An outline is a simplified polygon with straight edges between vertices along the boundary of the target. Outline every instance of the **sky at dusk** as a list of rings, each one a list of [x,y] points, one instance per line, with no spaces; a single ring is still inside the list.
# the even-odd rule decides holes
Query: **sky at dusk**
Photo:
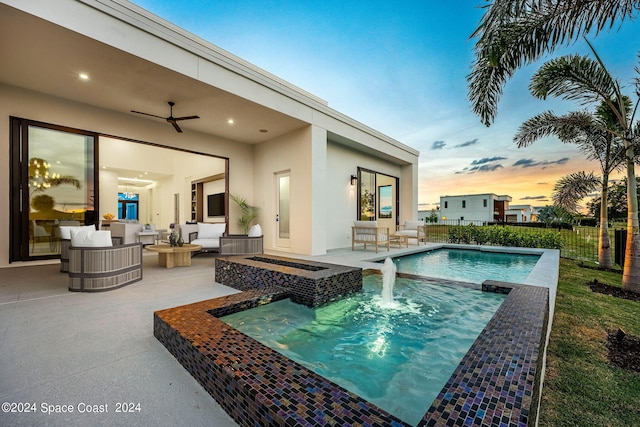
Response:
[[[566,145],[553,138],[538,141],[532,146],[519,149],[512,141],[521,122],[548,109],[560,114],[584,108],[568,101],[554,99],[536,100],[528,91],[529,79],[544,61],[519,70],[505,87],[495,122],[486,128],[471,110],[466,78],[471,68],[475,41],[470,38],[482,15],[481,0],[427,1],[326,0],[321,2],[253,0],[249,1],[167,0],[135,0],[134,3],[229,52],[327,101],[330,107],[420,151],[419,170],[419,203],[421,209],[433,209],[439,202],[440,196],[485,193],[513,196],[512,204],[548,205],[555,181],[566,174],[581,171],[600,171],[598,162],[589,162],[573,145]],[[633,79],[638,76],[633,68],[640,65],[640,22],[635,20],[590,39],[604,63],[634,101]],[[553,54],[589,53],[586,43],[581,41]]]

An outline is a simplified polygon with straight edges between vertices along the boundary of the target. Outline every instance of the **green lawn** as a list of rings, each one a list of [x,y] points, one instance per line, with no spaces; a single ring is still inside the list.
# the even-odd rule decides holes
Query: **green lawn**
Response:
[[[608,331],[620,328],[633,335],[640,336],[640,303],[591,292],[587,284],[594,278],[609,285],[620,286],[622,276],[618,273],[606,272],[580,267],[576,261],[561,259],[560,274],[553,325],[547,356],[547,368],[543,391],[539,426],[553,427],[568,426],[625,426],[640,426],[640,374],[614,367],[607,362],[606,340]]]

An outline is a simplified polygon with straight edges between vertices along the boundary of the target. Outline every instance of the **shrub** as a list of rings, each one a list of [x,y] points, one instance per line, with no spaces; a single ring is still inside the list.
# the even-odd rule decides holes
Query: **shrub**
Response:
[[[449,235],[448,242],[454,243],[503,246],[510,247],[522,247],[537,248],[558,249],[562,249],[562,238],[560,233],[556,231],[547,229],[519,229],[501,226],[491,226],[481,227],[472,224],[465,226],[453,226],[449,227]]]

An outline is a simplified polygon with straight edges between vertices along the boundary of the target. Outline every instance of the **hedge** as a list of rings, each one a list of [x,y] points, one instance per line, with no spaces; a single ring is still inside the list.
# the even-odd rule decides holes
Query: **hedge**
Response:
[[[545,229],[518,229],[500,226],[476,226],[472,224],[465,226],[449,226],[449,243],[455,243],[517,247],[560,249],[562,248],[562,239],[561,234],[556,231]]]

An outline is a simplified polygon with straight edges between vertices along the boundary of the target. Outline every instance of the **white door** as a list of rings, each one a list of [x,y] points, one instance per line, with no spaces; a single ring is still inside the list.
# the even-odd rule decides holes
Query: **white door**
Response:
[[[290,171],[276,173],[276,246],[283,248],[290,248]]]

